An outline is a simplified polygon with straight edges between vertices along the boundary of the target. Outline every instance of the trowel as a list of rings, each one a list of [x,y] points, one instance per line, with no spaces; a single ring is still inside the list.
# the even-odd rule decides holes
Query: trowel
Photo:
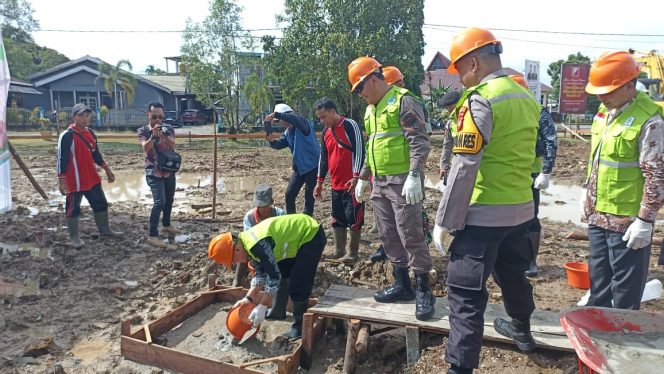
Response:
[[[252,326],[244,335],[240,341],[239,340],[239,344],[243,344],[244,342],[250,338],[255,334],[258,327],[256,327]]]

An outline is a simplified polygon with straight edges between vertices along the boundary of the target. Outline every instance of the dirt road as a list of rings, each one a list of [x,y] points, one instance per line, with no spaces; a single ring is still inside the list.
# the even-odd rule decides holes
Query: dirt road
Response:
[[[218,222],[210,222],[210,212],[203,206],[212,202],[212,155],[209,143],[199,141],[181,149],[185,163],[179,178],[173,220],[183,233],[172,239],[167,250],[157,250],[145,244],[151,199],[142,174],[142,156],[136,145],[101,144],[101,149],[116,172],[117,183],[103,186],[109,197],[112,226],[126,233],[120,241],[104,241],[97,236],[89,207],[83,209],[81,227],[85,247],[78,251],[68,249],[64,215],[54,173],[55,157],[52,143],[45,146],[20,146],[19,151],[39,182],[49,195],[50,201],[43,201],[15,165],[11,175],[15,210],[0,217],[0,373],[43,373],[58,362],[68,373],[157,373],[162,371],[124,360],[119,353],[119,323],[130,318],[135,327],[151,321],[196,295],[207,285],[207,274],[214,273],[224,282],[230,282],[232,275],[206,259],[208,239],[220,231],[240,228],[243,215],[249,208],[255,183],[269,183],[274,185],[276,205],[284,206],[284,192],[290,172],[290,154],[286,151],[274,151],[255,142],[223,142],[219,154]],[[537,308],[557,310],[573,307],[585,291],[567,287],[562,264],[569,261],[584,261],[587,257],[587,243],[561,240],[561,235],[576,227],[575,187],[584,177],[588,146],[580,142],[561,142],[553,179],[558,187],[544,197],[543,216],[552,217],[544,221],[539,277],[533,280]],[[430,373],[443,371],[447,367],[442,358],[446,342],[445,336],[425,334],[421,340],[423,346],[422,357],[415,367],[405,368],[405,346],[399,334],[384,334],[371,338],[368,355],[361,358],[357,372]],[[526,355],[517,352],[510,346],[488,344],[483,348],[479,373],[561,373],[576,365],[574,355],[542,351]],[[357,286],[359,282],[380,287],[389,283],[387,265],[361,262],[352,267],[328,263],[319,265],[315,294],[320,296],[329,285],[335,283]],[[312,373],[341,373],[345,338],[329,333],[319,344],[322,354],[317,354]],[[329,230],[330,192],[316,203],[315,216]],[[436,296],[444,296],[445,260],[433,252],[438,278],[435,287]],[[365,233],[360,253],[365,258],[376,248],[378,240],[375,234]],[[430,216],[434,216],[441,193],[428,188],[425,205]],[[437,161],[440,154],[440,142],[436,139],[426,174],[437,175]],[[216,334],[202,334],[211,356],[223,354],[212,349],[222,338]],[[500,289],[489,281],[490,302],[501,303]],[[664,275],[654,264],[659,250],[653,247],[652,276],[662,279]],[[662,310],[664,300],[644,303],[645,310]],[[371,226],[372,216],[369,210],[365,229]]]

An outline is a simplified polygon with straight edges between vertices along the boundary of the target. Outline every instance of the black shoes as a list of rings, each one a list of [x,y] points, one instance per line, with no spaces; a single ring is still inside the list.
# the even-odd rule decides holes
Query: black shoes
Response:
[[[494,319],[494,328],[498,333],[515,341],[518,347],[521,351],[528,352],[533,351],[536,347],[536,343],[531,333],[529,320],[527,321],[521,321],[514,319],[510,321],[500,318]]]
[[[374,293],[374,298],[376,302],[386,303],[398,301],[410,301],[416,298],[415,292],[412,287],[409,275],[408,268],[399,268],[393,267],[393,271],[394,283],[383,290]]]

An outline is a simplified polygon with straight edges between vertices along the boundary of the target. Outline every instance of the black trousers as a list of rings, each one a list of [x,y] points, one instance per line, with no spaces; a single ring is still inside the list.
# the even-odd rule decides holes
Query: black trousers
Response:
[[[494,279],[502,291],[504,305],[507,313],[512,319],[529,320],[535,308],[532,293],[532,287],[524,274],[529,264],[531,257],[526,235],[530,221],[514,227],[488,227],[466,226],[464,230],[457,231],[450,247],[450,257],[447,277],[450,330],[445,356],[447,362],[464,368],[478,368],[484,325],[484,314],[489,296],[485,286],[488,275],[493,274]]]
[[[591,293],[587,306],[613,307],[621,309],[629,309],[638,310],[645,285],[647,279],[651,245],[635,250],[627,248],[626,242],[622,240],[623,233],[610,231],[590,224],[588,230],[590,255],[589,260],[589,266]]]
[[[286,190],[286,194],[285,198],[286,202],[286,208],[287,214],[292,214],[296,213],[296,199],[303,185],[305,185],[305,205],[303,213],[308,215],[313,216],[314,206],[314,202],[315,200],[313,194],[316,183],[316,181],[318,170],[316,168],[302,175],[295,171],[291,175],[289,183]]]
[[[66,217],[71,218],[77,218],[80,214],[80,206],[84,195],[94,213],[107,211],[108,207],[108,203],[100,183],[98,183],[89,190],[85,191],[71,192],[67,194],[65,205]]]
[[[356,202],[354,192],[350,193],[345,190],[333,190],[332,191],[332,226],[335,227],[349,228],[353,231],[360,231],[364,222],[364,214],[365,204]]]
[[[319,261],[327,241],[323,228],[319,225],[319,229],[316,234],[311,240],[300,247],[297,254],[294,258],[286,259],[276,263],[283,278],[290,278],[289,295],[293,302],[302,302],[308,299],[312,291],[315,277]]]
[[[151,190],[153,199],[153,205],[150,216],[149,235],[153,237],[158,236],[158,229],[159,219],[163,211],[162,224],[165,228],[171,225],[170,221],[172,208],[176,186],[176,179],[175,174],[172,174],[167,178],[151,176],[152,175],[146,176],[147,183]]]

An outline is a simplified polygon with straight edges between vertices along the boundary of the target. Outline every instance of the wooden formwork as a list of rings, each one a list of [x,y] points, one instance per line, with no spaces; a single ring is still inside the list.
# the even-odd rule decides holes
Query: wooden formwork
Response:
[[[125,358],[139,363],[179,372],[196,374],[207,373],[228,373],[232,374],[259,373],[265,372],[252,369],[251,367],[267,363],[275,363],[278,368],[278,374],[289,374],[295,372],[299,366],[302,352],[302,342],[297,347],[291,354],[278,356],[235,365],[203,357],[160,345],[155,343],[158,337],[168,332],[210,305],[219,302],[233,303],[245,296],[248,290],[241,287],[229,287],[217,285],[215,276],[209,276],[209,289],[200,295],[149,324],[132,333],[130,320],[123,321],[121,325],[121,355]],[[313,341],[317,341],[324,331],[326,324],[321,321],[309,327],[308,333],[312,334]]]
[[[314,333],[315,323],[332,319],[348,321],[347,341],[344,362],[344,373],[352,373],[356,366],[357,355],[366,350],[371,336],[395,329],[403,329],[405,337],[407,364],[412,365],[418,360],[420,351],[419,335],[420,331],[425,331],[445,334],[449,333],[450,325],[447,307],[447,298],[437,297],[436,312],[429,321],[418,321],[414,315],[414,302],[378,303],[372,298],[375,291],[339,285],[332,285],[314,307],[310,308],[304,316],[302,350],[300,354],[302,368],[310,369],[314,345],[321,336]],[[574,352],[563,328],[560,324],[560,313],[542,310],[535,310],[531,317],[531,331],[539,347],[544,349]],[[492,327],[493,321],[496,317],[508,318],[502,305],[488,304],[484,315],[485,327],[483,332],[485,340],[513,344],[512,340],[497,333]],[[372,325],[387,326],[372,330]]]

